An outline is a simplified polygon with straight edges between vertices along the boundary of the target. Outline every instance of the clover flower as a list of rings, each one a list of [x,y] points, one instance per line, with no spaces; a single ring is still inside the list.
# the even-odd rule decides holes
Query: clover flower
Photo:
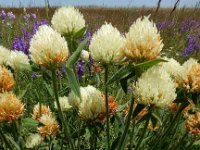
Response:
[[[37,134],[30,134],[26,139],[26,144],[25,142],[26,148],[33,148],[40,145],[42,143],[43,139],[43,137],[39,134],[35,133]]]
[[[62,7],[57,10],[56,11],[53,16],[51,21],[53,28],[62,34],[70,34],[75,33],[84,27],[85,27],[85,21],[83,15],[78,11],[80,10],[73,8],[75,7],[69,6],[67,7]]]
[[[12,74],[9,70],[4,67],[0,67],[0,92],[11,91],[15,84],[15,81]]]
[[[21,116],[23,115],[24,109],[24,105],[13,93],[9,93],[7,92],[5,93],[1,93],[0,96],[0,121],[12,122],[12,121],[16,120]]]
[[[101,27],[92,37],[91,42],[89,47],[89,51],[92,58],[94,60],[98,62],[109,64],[110,63],[116,63],[123,59],[125,55],[124,54],[124,43],[125,39],[124,38],[117,29],[118,28],[114,28],[109,22],[109,24],[105,23],[105,24],[101,26]]]
[[[163,68],[158,66],[154,66],[143,73],[136,83],[136,84],[133,85],[133,93],[136,99],[137,103],[140,103],[149,106],[163,107],[167,107],[176,97],[176,85],[170,76],[170,74],[166,72]]]
[[[67,43],[63,37],[61,37],[61,35],[50,27],[45,25],[41,25],[38,30],[31,40],[30,45],[30,47],[29,52],[30,50],[32,60],[37,64],[38,64],[48,69],[53,68],[59,66],[65,62],[67,60],[69,52],[68,53],[68,48]]]
[[[7,62],[8,58],[10,54],[10,50],[0,45],[0,65],[5,65]]]
[[[29,65],[29,59],[27,55],[26,55],[21,51],[11,51],[10,56],[8,59],[8,60],[7,64],[12,67],[15,71],[20,71],[25,69],[26,68],[22,66],[25,65]]]
[[[161,38],[161,37],[156,26],[153,22],[149,20],[149,16],[146,16],[142,18],[138,18],[131,26],[128,33],[126,35],[126,47],[125,52],[126,56],[132,60],[137,61],[151,60],[157,58],[157,57],[160,53],[162,49],[163,45]]]
[[[69,103],[68,101],[68,97],[64,96],[63,97],[59,97],[59,101],[60,105],[62,111],[66,111],[70,109],[72,107]],[[57,106],[56,102],[54,102],[54,105],[56,109],[58,109]]]

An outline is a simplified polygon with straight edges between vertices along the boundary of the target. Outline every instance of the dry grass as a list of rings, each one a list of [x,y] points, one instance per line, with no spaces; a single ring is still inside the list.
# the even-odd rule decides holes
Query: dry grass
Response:
[[[200,21],[200,17],[199,16],[200,12],[200,8],[189,9],[191,8],[184,8],[178,9],[176,8],[172,13],[172,9],[167,8],[163,9],[163,8],[156,11],[156,8],[111,8],[91,7],[79,7],[79,10],[83,13],[87,23],[89,27],[93,30],[98,27],[102,25],[105,21],[110,22],[120,30],[123,31],[121,32],[127,31],[128,28],[133,22],[137,18],[144,15],[148,15],[151,14],[151,18],[156,22],[169,20],[167,21],[179,21],[177,22],[184,20],[188,18],[193,19]],[[48,9],[44,8],[28,8],[25,10],[29,13],[35,13],[41,18],[51,18],[56,8],[54,7],[53,7]],[[13,13],[18,15],[23,13],[24,11],[23,9],[15,8],[2,8],[7,11],[12,11]]]

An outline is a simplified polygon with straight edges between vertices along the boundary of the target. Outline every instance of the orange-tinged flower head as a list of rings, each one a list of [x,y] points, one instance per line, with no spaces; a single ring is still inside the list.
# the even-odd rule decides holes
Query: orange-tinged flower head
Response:
[[[9,70],[4,67],[1,67],[0,65],[0,92],[9,91],[11,91],[15,84],[15,81],[12,74]]]
[[[109,114],[111,117],[115,114],[117,107],[117,103],[114,98],[113,96],[109,96],[108,99],[109,113]]]
[[[38,104],[34,106],[32,117],[33,119],[37,120],[44,114],[52,115],[51,114],[51,110],[49,109],[50,108],[45,105],[41,104],[41,108],[39,104],[38,102]]]
[[[30,44],[30,48],[29,50],[31,54],[30,56],[35,63],[44,67],[48,69],[54,68],[61,64],[65,63],[68,57],[69,53],[67,42],[65,41],[64,37],[61,36],[61,34],[54,30],[49,26],[45,25],[41,26],[40,26],[38,30],[31,40]]]
[[[16,120],[23,114],[24,110],[24,106],[22,102],[12,93],[8,92],[0,94],[0,121],[4,121],[9,122]]]
[[[37,132],[46,137],[52,135],[50,136],[55,136],[58,131],[59,127],[58,122],[55,120],[56,119],[51,116],[53,115],[44,114],[39,118],[39,122],[43,124],[44,125],[40,127],[39,126],[37,130],[39,131]]]
[[[200,112],[195,112],[197,113],[188,115],[188,118],[186,120],[185,125],[186,123],[186,127],[188,131],[188,132],[196,136],[200,136]]]

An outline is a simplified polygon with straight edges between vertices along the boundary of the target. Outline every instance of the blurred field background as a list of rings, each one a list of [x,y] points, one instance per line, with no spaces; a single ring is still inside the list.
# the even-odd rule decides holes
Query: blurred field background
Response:
[[[120,8],[98,7],[77,7],[83,14],[85,18],[87,26],[91,33],[93,33],[105,22],[110,22],[122,32],[122,34],[126,33],[133,22],[139,17],[147,15],[150,15],[150,18],[155,22],[161,33],[161,35],[164,41],[164,48],[163,53],[164,53],[170,56],[176,57],[182,61],[192,56],[192,57],[199,58],[199,43],[200,31],[199,27],[200,17],[199,18],[200,10],[199,4],[198,2],[194,8],[188,8],[184,7],[179,9],[177,3],[174,4],[174,7],[170,8],[160,8],[159,1],[157,7],[153,8],[149,8],[145,7],[141,8]],[[37,20],[42,20],[44,19],[50,22],[51,18],[57,7],[52,7],[48,5],[45,7],[40,7],[18,8],[0,8],[6,12],[12,12],[17,17],[12,28],[15,30],[8,30],[13,33],[2,43],[10,48],[13,40],[16,36],[21,34],[21,29],[23,26],[22,20],[24,15],[34,13],[37,15]],[[188,50],[187,54],[183,57],[179,57],[184,50]],[[6,36],[8,36],[8,31],[6,31]],[[190,50],[186,49],[189,47]],[[28,24],[31,26],[31,23]],[[191,40],[191,36],[193,37]]]

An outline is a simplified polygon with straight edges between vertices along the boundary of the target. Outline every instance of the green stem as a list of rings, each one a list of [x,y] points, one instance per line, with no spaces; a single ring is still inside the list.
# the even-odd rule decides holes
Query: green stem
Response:
[[[90,150],[96,150],[96,143],[97,137],[95,131],[95,129],[93,129],[92,134],[90,138],[90,147],[91,145]]]
[[[135,150],[138,150],[140,146],[140,144],[141,144],[146,132],[149,122],[149,118],[150,119],[149,117],[146,121],[142,134],[136,146]]]
[[[118,150],[122,150],[121,149],[124,143],[124,141],[126,137],[126,135],[128,131],[130,124],[130,123],[132,116],[133,110],[134,98],[132,98],[131,101],[129,112],[127,117],[124,131],[120,139],[118,146]]]
[[[108,80],[108,65],[105,65],[105,94],[106,102],[105,100],[106,106],[106,123],[107,129],[106,127],[107,138],[107,142],[108,150],[110,150],[110,140],[109,125],[109,112],[108,97],[108,86],[106,84]]]
[[[8,148],[11,150],[12,150],[12,146],[10,144],[2,131],[1,129],[0,131],[0,135]]]
[[[69,142],[70,145],[72,150],[75,150],[73,141],[72,140],[68,131],[68,127],[66,126],[64,117],[62,113],[61,108],[59,101],[57,86],[56,77],[56,70],[52,70],[53,87],[55,97],[58,110],[59,118],[61,119],[63,127],[64,127],[64,131],[66,132],[64,132],[66,137],[68,138]]]
[[[179,149],[180,146],[182,146],[182,143],[188,134],[187,131],[183,136],[180,141],[174,149],[175,150]]]
[[[132,129],[130,137],[130,141],[129,139],[130,143],[130,145],[129,149],[131,149],[133,146],[133,140],[135,128],[135,121],[133,119],[132,125]]]

